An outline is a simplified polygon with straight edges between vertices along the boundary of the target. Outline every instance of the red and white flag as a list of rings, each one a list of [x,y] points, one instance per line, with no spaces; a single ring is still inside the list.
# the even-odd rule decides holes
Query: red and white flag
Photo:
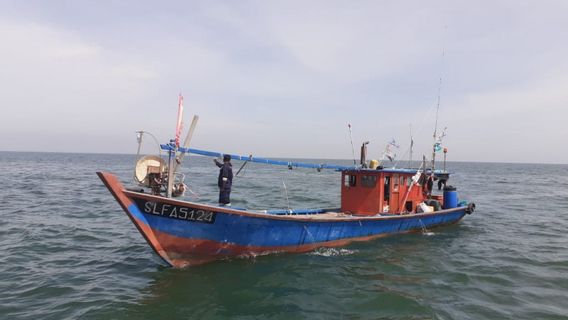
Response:
[[[183,125],[182,123],[183,115],[183,97],[180,92],[179,96],[179,100],[178,113],[176,129],[175,137],[175,141],[176,147],[179,147],[180,143],[180,138]]]

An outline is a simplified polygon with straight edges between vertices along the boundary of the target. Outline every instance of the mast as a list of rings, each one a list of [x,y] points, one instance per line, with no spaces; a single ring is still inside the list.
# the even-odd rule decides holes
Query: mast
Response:
[[[442,82],[442,77],[440,77],[439,82],[438,92],[437,103],[436,115],[435,120],[435,124],[433,136],[432,155],[432,165],[431,163],[432,169],[432,175],[435,169],[435,159],[436,151],[435,147],[436,143],[437,133],[438,120],[440,103],[440,94]]]
[[[175,144],[175,139],[171,139],[169,144],[173,146],[172,147],[169,151],[168,156],[168,177],[166,195],[167,199],[172,197],[174,173],[173,169],[174,167],[175,160],[175,155],[177,152],[177,147]]]

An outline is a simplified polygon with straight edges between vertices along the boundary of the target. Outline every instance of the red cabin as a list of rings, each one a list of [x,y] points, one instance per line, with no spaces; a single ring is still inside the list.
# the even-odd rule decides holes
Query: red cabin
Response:
[[[392,213],[399,214],[405,212],[416,212],[417,205],[425,200],[424,189],[421,184],[415,184],[411,187],[412,181],[412,177],[416,174],[417,170],[401,169],[382,169],[378,170],[366,169],[342,170],[341,205],[341,211],[357,215],[375,215],[379,213]],[[434,199],[441,200],[439,196],[435,196]]]

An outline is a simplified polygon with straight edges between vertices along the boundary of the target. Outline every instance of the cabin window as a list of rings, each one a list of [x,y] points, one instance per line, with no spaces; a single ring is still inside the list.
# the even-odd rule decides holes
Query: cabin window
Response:
[[[374,188],[376,185],[377,177],[372,175],[371,176],[367,176],[363,175],[361,178],[361,184],[363,187]]]
[[[405,204],[405,210],[408,212],[412,212],[413,210],[413,205],[412,201],[407,201]]]
[[[347,187],[355,187],[356,185],[356,176],[354,175],[345,175],[344,178],[344,186]]]
[[[399,179],[398,175],[394,175],[393,178],[393,191],[398,191],[399,189]]]
[[[400,186],[404,186],[405,184],[405,180],[406,178],[402,176],[400,176]]]
[[[407,186],[410,187],[412,183],[412,179],[410,178],[408,178],[407,181]]]
[[[384,201],[387,201],[388,203],[390,196],[390,177],[388,176],[384,178]]]

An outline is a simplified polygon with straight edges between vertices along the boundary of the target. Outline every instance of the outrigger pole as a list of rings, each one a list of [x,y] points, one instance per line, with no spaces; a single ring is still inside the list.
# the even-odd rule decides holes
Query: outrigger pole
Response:
[[[226,155],[230,155],[232,160],[246,161],[251,162],[267,164],[273,165],[277,165],[300,168],[319,169],[345,170],[354,169],[358,166],[346,166],[327,164],[318,164],[287,161],[274,160],[265,158],[261,158],[249,156],[245,156],[232,154],[228,154]],[[225,154],[219,152],[203,150],[191,148],[187,148],[179,147],[177,150],[180,152],[191,153],[209,157],[222,158]],[[161,147],[164,150],[173,150],[174,147],[170,144],[162,144]]]
[[[189,149],[190,142],[192,138],[195,128],[199,119],[199,115],[194,115],[193,119],[186,137],[184,141],[183,148],[187,149],[188,147]],[[174,173],[176,172],[179,166],[182,162],[185,152],[181,152],[176,158],[176,162],[174,166]]]

